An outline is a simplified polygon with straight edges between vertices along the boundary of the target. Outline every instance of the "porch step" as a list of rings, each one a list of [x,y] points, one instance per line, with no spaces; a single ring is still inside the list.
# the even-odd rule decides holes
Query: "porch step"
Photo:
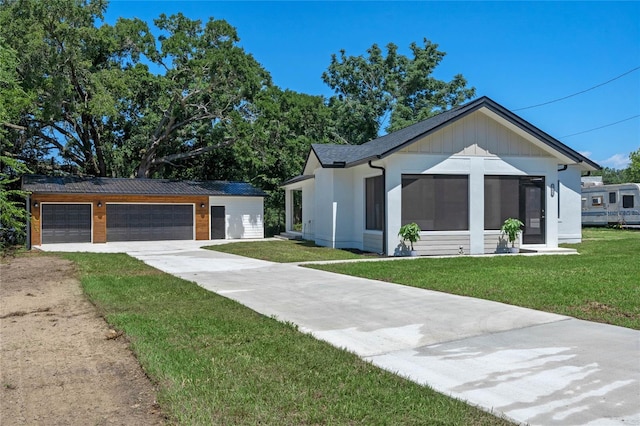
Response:
[[[300,234],[287,232],[283,232],[278,235],[273,236],[278,239],[289,240],[302,240],[302,235]]]
[[[525,253],[548,254],[577,254],[577,249],[559,247],[555,248],[546,248],[542,247],[538,248],[526,247],[520,247],[520,253]]]

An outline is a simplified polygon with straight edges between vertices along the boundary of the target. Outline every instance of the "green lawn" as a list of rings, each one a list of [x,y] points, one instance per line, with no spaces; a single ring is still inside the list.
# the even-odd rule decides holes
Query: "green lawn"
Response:
[[[608,229],[584,229],[582,244],[565,246],[576,248],[581,255],[525,256],[506,255],[491,257],[424,258],[410,261],[347,263],[310,266],[319,269],[418,287],[497,301],[636,329],[640,329],[640,232]]]
[[[194,284],[158,271],[126,255],[75,253],[63,255],[78,265],[84,290],[113,327],[125,332],[143,368],[159,388],[158,401],[172,423],[194,425],[256,425],[346,424],[353,425],[499,425],[508,423],[489,414],[379,369],[355,356],[299,332],[294,327],[263,316],[230,300],[207,291]]]
[[[283,240],[276,241],[237,242],[220,245],[208,246],[203,248],[232,254],[236,254],[248,257],[280,263],[285,263],[309,261],[338,260],[359,259],[372,256],[366,256],[362,254],[358,254],[345,250],[340,250],[316,246],[313,242],[305,241]]]

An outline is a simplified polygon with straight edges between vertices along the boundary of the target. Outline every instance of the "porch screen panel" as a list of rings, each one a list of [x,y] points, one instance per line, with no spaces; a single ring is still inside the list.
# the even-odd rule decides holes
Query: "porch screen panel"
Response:
[[[417,223],[423,231],[444,231],[469,230],[469,193],[468,176],[464,175],[403,175],[402,182],[402,216],[401,221],[402,225],[413,222]]]
[[[365,179],[366,193],[366,230],[383,230],[384,206],[384,180],[383,176],[377,176],[375,177]]]
[[[515,176],[486,176],[484,183],[484,229],[491,230],[497,230],[501,229],[504,220],[508,218],[520,218],[519,207],[519,177]]]

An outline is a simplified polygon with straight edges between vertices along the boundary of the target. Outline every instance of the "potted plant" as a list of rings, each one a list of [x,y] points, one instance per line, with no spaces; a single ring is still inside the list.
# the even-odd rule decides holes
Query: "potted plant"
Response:
[[[525,225],[518,219],[514,218],[507,218],[504,222],[501,229],[502,234],[506,234],[508,240],[511,244],[511,248],[508,250],[512,253],[518,253],[520,249],[515,247],[515,242],[518,238],[518,234],[521,232],[521,227]]]
[[[417,251],[414,250],[413,244],[419,240],[421,231],[419,226],[415,223],[410,223],[402,226],[399,231],[398,236],[402,239],[403,243],[408,241],[410,244],[410,252],[411,256],[417,256]]]

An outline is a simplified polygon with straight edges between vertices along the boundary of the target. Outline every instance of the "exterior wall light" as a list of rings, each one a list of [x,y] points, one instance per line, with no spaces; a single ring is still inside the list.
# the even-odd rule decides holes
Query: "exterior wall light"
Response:
[[[102,207],[102,202],[100,201],[98,201],[97,205],[98,207]]]
[[[37,201],[34,201],[33,206],[36,208],[38,208],[39,204]]]
[[[555,185],[553,182],[550,186],[550,196],[553,197],[554,197],[556,190]]]
[[[205,206],[204,202],[203,204],[202,202],[200,205],[201,208],[204,208]]]

